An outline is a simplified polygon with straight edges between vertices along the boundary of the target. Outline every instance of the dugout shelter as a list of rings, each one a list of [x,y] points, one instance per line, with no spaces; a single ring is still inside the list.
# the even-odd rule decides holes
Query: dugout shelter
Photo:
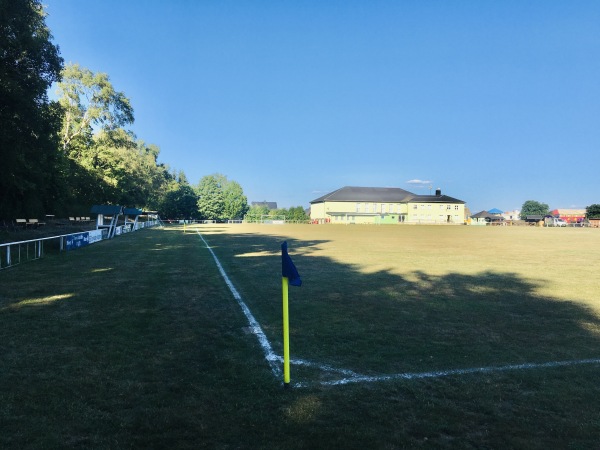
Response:
[[[96,225],[96,229],[107,229],[108,233],[107,238],[113,238],[115,234],[118,221],[120,215],[123,214],[123,207],[118,205],[93,205],[91,209],[91,214],[97,214]]]
[[[133,231],[137,229],[138,222],[139,216],[143,214],[143,212],[141,209],[133,208],[123,208],[123,213],[125,217],[124,220],[125,226],[130,227],[130,231]]]

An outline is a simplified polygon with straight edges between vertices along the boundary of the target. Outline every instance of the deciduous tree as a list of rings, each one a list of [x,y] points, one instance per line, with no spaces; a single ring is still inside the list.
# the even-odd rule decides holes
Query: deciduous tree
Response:
[[[310,219],[306,212],[302,206],[298,206],[296,207],[290,207],[286,215],[286,220],[297,221],[301,222],[302,221],[306,221]]]
[[[52,36],[45,22],[46,15],[40,0],[2,0],[0,4],[0,157],[3,173],[0,177],[0,216],[9,218],[23,215],[34,216],[52,209],[60,198],[64,185],[63,180],[66,164],[57,151],[60,111],[58,105],[48,100],[47,91],[51,84],[60,79],[60,72],[63,62],[57,46],[52,43]]]
[[[591,205],[586,207],[586,218],[589,219],[596,218],[600,218],[600,204],[593,204]]]
[[[200,214],[201,218],[209,220],[219,220],[223,218],[225,202],[222,188],[218,181],[218,175],[207,175],[201,179],[197,188],[198,202],[197,202],[199,214]]]
[[[170,188],[166,193],[158,209],[161,216],[166,219],[186,219],[199,217],[198,208],[198,196],[193,188],[185,181],[175,182],[171,184]]]
[[[248,210],[248,206],[247,199],[240,184],[232,180],[228,180],[227,176],[220,174],[213,174],[205,176],[201,179],[197,189],[198,197],[198,209],[202,218],[213,220],[242,219]]]
[[[106,73],[94,73],[90,70],[82,67],[78,64],[69,64],[62,70],[62,80],[58,86],[58,93],[60,97],[60,103],[64,110],[64,120],[61,135],[63,149],[73,157],[72,153],[78,148],[73,141],[79,139],[89,143],[93,133],[93,127],[97,127],[108,133],[112,132],[134,122],[134,114],[130,101],[123,92],[116,91]]]
[[[549,214],[549,207],[547,204],[532,200],[527,200],[529,201],[525,201],[521,208],[521,212],[520,215],[521,219],[525,219],[526,216],[535,215],[539,215],[543,216]]]
[[[250,221],[258,221],[260,220],[262,216],[269,215],[270,211],[268,207],[264,205],[252,205],[248,210],[246,214],[246,218]]]
[[[243,190],[240,184],[234,181],[226,180],[226,184],[222,187],[224,196],[224,202],[223,219],[242,219],[248,210],[248,206],[247,197],[244,195]]]

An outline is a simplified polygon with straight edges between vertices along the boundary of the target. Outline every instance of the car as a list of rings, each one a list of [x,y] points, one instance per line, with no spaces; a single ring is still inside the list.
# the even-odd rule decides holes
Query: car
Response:
[[[546,225],[550,227],[565,227],[569,225],[564,219],[561,219],[557,217],[549,217],[546,222]]]

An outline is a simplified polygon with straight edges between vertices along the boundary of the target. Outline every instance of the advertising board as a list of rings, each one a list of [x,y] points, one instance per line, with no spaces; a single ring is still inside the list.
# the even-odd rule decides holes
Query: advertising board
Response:
[[[83,247],[89,245],[89,232],[83,232],[66,236],[66,250],[71,250]]]

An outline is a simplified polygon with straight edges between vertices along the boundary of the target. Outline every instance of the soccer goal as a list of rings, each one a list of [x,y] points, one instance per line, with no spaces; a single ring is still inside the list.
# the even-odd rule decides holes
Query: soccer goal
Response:
[[[286,220],[284,215],[261,215],[260,222],[260,223],[267,224],[285,224]]]

